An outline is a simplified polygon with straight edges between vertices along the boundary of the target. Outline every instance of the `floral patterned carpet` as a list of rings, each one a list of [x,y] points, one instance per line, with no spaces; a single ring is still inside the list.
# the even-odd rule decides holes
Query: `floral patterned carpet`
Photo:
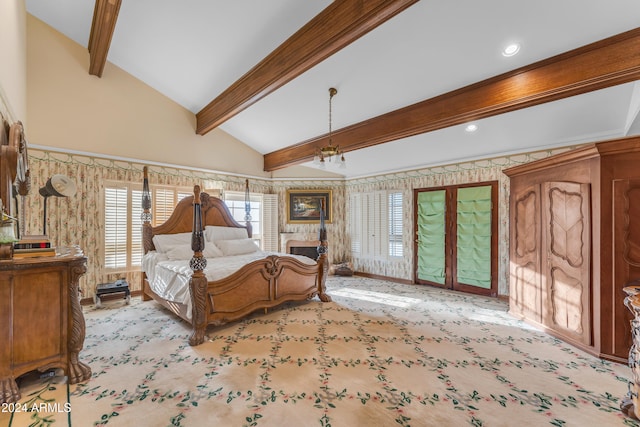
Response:
[[[279,426],[334,426],[640,426],[636,421],[624,417],[618,408],[631,376],[628,366],[602,361],[526,325],[508,315],[506,302],[415,285],[405,285],[358,277],[331,277],[327,287],[333,303],[311,302],[286,304],[265,314],[261,312],[239,322],[208,330],[208,342],[196,347],[187,346],[188,326],[153,302],[107,303],[100,309],[86,308],[87,334],[81,360],[90,365],[94,374],[88,383],[69,386],[51,377],[23,389],[23,402],[47,402],[53,411],[0,413],[0,425],[19,426]]]

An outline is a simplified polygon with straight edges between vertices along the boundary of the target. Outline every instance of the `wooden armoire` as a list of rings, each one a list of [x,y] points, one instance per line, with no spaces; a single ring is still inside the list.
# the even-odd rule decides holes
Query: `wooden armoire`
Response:
[[[510,313],[540,327],[555,336],[601,358],[626,363],[632,340],[630,326],[631,315],[624,305],[624,285],[640,277],[640,136],[591,144],[540,160],[507,169],[503,172],[510,177]]]

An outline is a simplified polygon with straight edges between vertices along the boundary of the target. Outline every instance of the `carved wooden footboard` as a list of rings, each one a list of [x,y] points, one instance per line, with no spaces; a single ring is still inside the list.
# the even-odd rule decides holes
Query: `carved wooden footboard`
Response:
[[[192,232],[191,247],[194,253],[190,263],[193,273],[189,283],[191,298],[191,313],[187,313],[186,305],[164,300],[152,291],[145,276],[143,286],[143,299],[154,299],[193,325],[189,342],[191,346],[203,343],[207,325],[220,325],[243,317],[257,310],[271,308],[287,301],[302,301],[310,299],[317,295],[322,302],[332,301],[326,293],[325,283],[328,269],[326,231],[322,217],[319,235],[320,245],[318,249],[319,256],[315,264],[307,264],[289,256],[271,255],[247,264],[240,270],[224,279],[208,282],[204,272],[208,260],[202,255],[206,244],[203,232],[205,225],[247,228],[235,222],[223,201],[200,192],[199,186],[194,186],[194,196],[181,200],[171,217],[163,224],[157,227],[151,227],[150,202],[147,177],[145,168],[145,184],[143,192],[143,241],[145,253],[154,249],[153,236],[159,234],[168,234]]]

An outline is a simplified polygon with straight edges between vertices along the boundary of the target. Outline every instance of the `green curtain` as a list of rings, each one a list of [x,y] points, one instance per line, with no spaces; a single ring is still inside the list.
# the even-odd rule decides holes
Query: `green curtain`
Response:
[[[492,213],[491,186],[483,186],[479,187],[458,188],[457,202],[457,282],[487,289],[491,288],[491,223]]]
[[[423,191],[418,194],[418,262],[417,275],[420,280],[425,280],[441,284],[445,284],[445,228],[446,206],[446,190],[438,190],[436,191]]]

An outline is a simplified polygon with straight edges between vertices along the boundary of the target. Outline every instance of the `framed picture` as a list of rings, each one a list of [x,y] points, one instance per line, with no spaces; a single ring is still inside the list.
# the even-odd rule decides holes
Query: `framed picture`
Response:
[[[331,223],[332,218],[331,214],[332,208],[332,195],[331,190],[287,190],[287,221],[290,223],[319,223],[321,206],[324,204],[325,208],[325,223]]]

